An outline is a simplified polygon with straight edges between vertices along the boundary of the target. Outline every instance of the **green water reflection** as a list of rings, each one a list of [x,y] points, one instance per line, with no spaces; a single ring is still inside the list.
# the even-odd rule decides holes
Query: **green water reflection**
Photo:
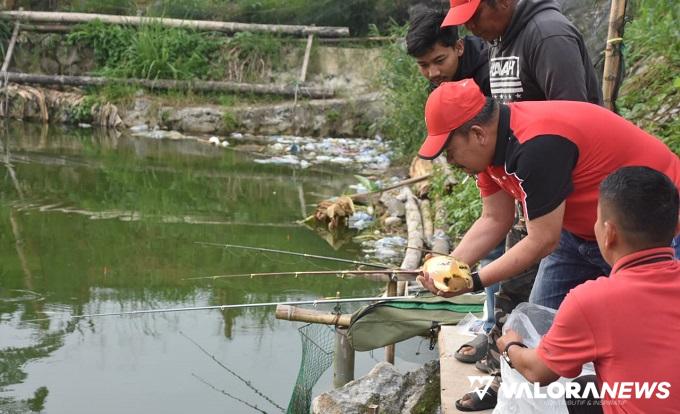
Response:
[[[297,375],[300,353],[296,324],[274,320],[272,308],[192,312],[130,317],[111,317],[71,322],[63,315],[141,309],[294,300],[334,295],[373,295],[381,286],[361,279],[275,277],[229,279],[204,283],[187,281],[183,278],[229,273],[337,269],[344,265],[285,256],[200,246],[194,242],[236,243],[348,258],[359,258],[359,247],[348,241],[337,250],[309,230],[294,223],[321,197],[340,194],[354,178],[334,171],[300,171],[254,164],[243,154],[186,140],[178,141],[143,139],[90,130],[53,128],[19,123],[3,125],[0,176],[0,412],[87,413],[102,412],[250,412],[247,407],[210,389],[190,375],[197,372],[219,387],[266,408],[264,403],[180,335],[180,331],[203,345],[215,356],[257,384],[270,397],[285,407]]]

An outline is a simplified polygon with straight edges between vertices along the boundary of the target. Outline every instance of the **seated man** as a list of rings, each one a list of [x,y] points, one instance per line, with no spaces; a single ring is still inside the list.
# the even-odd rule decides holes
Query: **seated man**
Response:
[[[676,306],[680,295],[680,263],[669,246],[678,229],[679,197],[676,185],[665,175],[647,167],[624,167],[609,175],[601,184],[595,231],[597,242],[604,258],[613,267],[610,276],[586,282],[570,291],[559,308],[552,326],[535,350],[524,348],[517,332],[509,331],[499,339],[497,345],[511,363],[528,381],[548,384],[560,377],[573,377],[579,374],[584,363],[594,362],[598,385],[605,383],[611,387],[625,383],[634,383],[625,393],[622,387],[614,398],[604,391],[603,408],[605,413],[677,413],[680,404],[680,373],[680,308]],[[638,395],[637,388],[656,384],[656,388],[648,395]],[[573,412],[579,412],[572,400],[568,407]]]

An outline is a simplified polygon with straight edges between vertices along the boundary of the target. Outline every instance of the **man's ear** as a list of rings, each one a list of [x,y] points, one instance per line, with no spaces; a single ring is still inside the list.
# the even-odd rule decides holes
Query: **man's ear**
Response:
[[[483,145],[488,145],[488,137],[484,128],[479,125],[473,125],[469,131],[469,138],[475,140],[478,144]]]
[[[464,43],[463,39],[458,39],[455,44],[454,49],[456,53],[459,58],[464,54]]]
[[[615,245],[619,243],[619,238],[618,229],[615,223],[611,221],[605,221],[603,225],[604,225],[604,238],[603,242],[605,247],[610,248]]]
[[[514,3],[518,1],[519,0],[497,0],[496,3],[496,7],[504,8],[505,9],[509,9],[513,7]]]

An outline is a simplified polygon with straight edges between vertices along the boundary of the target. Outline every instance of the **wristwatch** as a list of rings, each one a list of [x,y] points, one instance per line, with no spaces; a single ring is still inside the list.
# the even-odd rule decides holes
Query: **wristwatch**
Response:
[[[510,368],[514,369],[514,367],[510,359],[508,351],[509,351],[510,347],[515,345],[523,348],[527,348],[528,347],[524,344],[520,342],[516,341],[512,341],[506,345],[505,349],[502,354],[502,358],[506,361]]]

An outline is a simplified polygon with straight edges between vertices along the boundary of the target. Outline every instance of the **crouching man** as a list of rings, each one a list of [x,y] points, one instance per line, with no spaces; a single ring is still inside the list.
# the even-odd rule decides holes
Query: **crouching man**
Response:
[[[567,400],[570,413],[596,412],[615,413],[679,413],[680,400],[680,309],[677,305],[680,294],[680,261],[675,258],[671,243],[678,230],[679,198],[677,186],[665,175],[647,167],[624,167],[611,174],[601,183],[596,222],[594,228],[597,243],[604,258],[612,267],[611,275],[586,282],[570,291],[559,308],[553,324],[536,349],[527,349],[517,333],[510,330],[497,341],[498,348],[509,363],[529,381],[546,385],[561,377],[573,377],[579,374],[584,363],[593,361],[597,375],[597,388],[607,385],[599,394],[603,399],[594,403],[578,399]],[[606,388],[619,390],[613,396]],[[647,393],[638,391],[644,388],[653,390]]]

